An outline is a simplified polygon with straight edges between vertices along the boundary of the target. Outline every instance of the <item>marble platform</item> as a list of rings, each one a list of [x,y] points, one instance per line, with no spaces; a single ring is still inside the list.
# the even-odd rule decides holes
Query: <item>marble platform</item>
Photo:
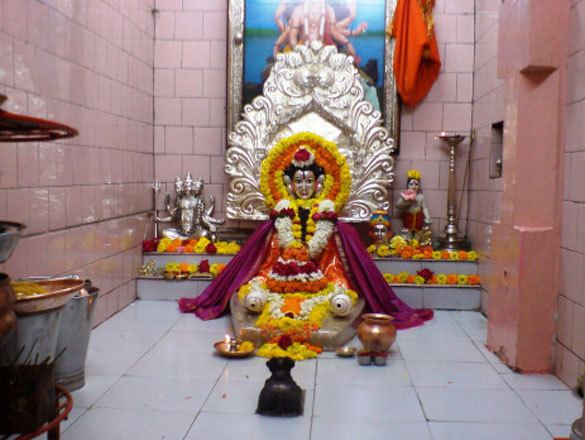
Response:
[[[330,316],[324,320],[322,328],[317,331],[312,332],[310,342],[311,344],[323,347],[324,351],[334,351],[339,347],[345,344],[355,336],[356,330],[352,325],[362,313],[365,306],[365,301],[359,298],[349,315],[343,318]],[[252,342],[257,347],[263,344],[263,339],[258,328],[254,324],[258,318],[258,314],[251,313],[240,304],[236,293],[230,298],[230,307],[232,323],[235,333],[240,339]]]

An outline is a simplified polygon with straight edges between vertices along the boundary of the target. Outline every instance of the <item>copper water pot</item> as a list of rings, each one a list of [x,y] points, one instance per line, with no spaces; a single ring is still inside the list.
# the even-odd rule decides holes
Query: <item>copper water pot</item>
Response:
[[[393,317],[383,314],[370,313],[361,315],[362,321],[357,328],[357,335],[363,346],[366,351],[388,352],[396,338],[396,329],[392,323]]]

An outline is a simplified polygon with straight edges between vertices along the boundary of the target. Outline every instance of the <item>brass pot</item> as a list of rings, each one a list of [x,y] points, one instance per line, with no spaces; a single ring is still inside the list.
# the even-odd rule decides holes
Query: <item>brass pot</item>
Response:
[[[383,314],[370,313],[362,315],[362,321],[357,328],[357,335],[363,346],[366,351],[381,352],[388,352],[396,338],[396,329],[392,323],[393,317]]]
[[[0,336],[7,334],[10,331],[15,328],[16,322],[16,317],[13,309],[14,297],[10,283],[10,279],[6,274],[0,273]]]

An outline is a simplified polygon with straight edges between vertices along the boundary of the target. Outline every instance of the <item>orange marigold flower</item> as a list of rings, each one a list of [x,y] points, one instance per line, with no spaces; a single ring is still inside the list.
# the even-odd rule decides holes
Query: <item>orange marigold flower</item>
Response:
[[[468,255],[466,251],[459,251],[459,259],[462,260],[466,260],[468,259]]]
[[[409,275],[407,278],[406,282],[410,284],[415,283],[416,277],[415,275]]]
[[[448,251],[441,251],[441,259],[448,260],[450,259],[450,252]]]
[[[448,274],[447,277],[447,284],[453,285],[451,284],[457,284],[458,282],[458,275],[456,274]]]
[[[402,251],[400,255],[401,257],[401,258],[406,260],[411,259],[413,255],[412,251],[406,249]]]
[[[468,284],[472,285],[476,285],[480,284],[480,276],[478,275],[469,275],[468,278]]]
[[[183,272],[189,272],[189,264],[185,262],[181,262],[179,266],[180,271]]]

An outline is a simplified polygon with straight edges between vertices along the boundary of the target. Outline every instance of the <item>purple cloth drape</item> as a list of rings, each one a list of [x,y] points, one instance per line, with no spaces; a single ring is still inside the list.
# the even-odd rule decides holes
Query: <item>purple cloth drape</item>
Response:
[[[337,229],[356,290],[360,296],[366,300],[366,309],[371,312],[388,314],[394,317],[393,323],[397,329],[401,329],[419,326],[433,317],[433,311],[426,309],[413,309],[397,297],[380,272],[364,246],[356,230],[348,224],[337,222]]]
[[[239,253],[235,256],[231,260],[218,277],[196,298],[180,298],[179,307],[182,312],[192,312],[202,319],[207,320],[219,317],[227,307],[232,294],[253,277],[265,256],[268,246],[273,222],[269,220],[260,224],[256,230],[241,249]]]
[[[433,311],[424,309],[416,310],[411,308],[398,298],[379,271],[354,228],[349,225],[338,221],[337,228],[350,271],[350,276],[359,295],[365,299],[367,311],[389,314],[394,317],[395,328],[402,329],[421,325],[426,321],[433,318]],[[261,224],[235,257],[230,262],[218,277],[196,298],[183,298],[178,302],[181,312],[190,312],[205,320],[217,318],[225,311],[233,293],[254,276],[265,257],[268,250],[272,227],[272,221],[266,221]]]

